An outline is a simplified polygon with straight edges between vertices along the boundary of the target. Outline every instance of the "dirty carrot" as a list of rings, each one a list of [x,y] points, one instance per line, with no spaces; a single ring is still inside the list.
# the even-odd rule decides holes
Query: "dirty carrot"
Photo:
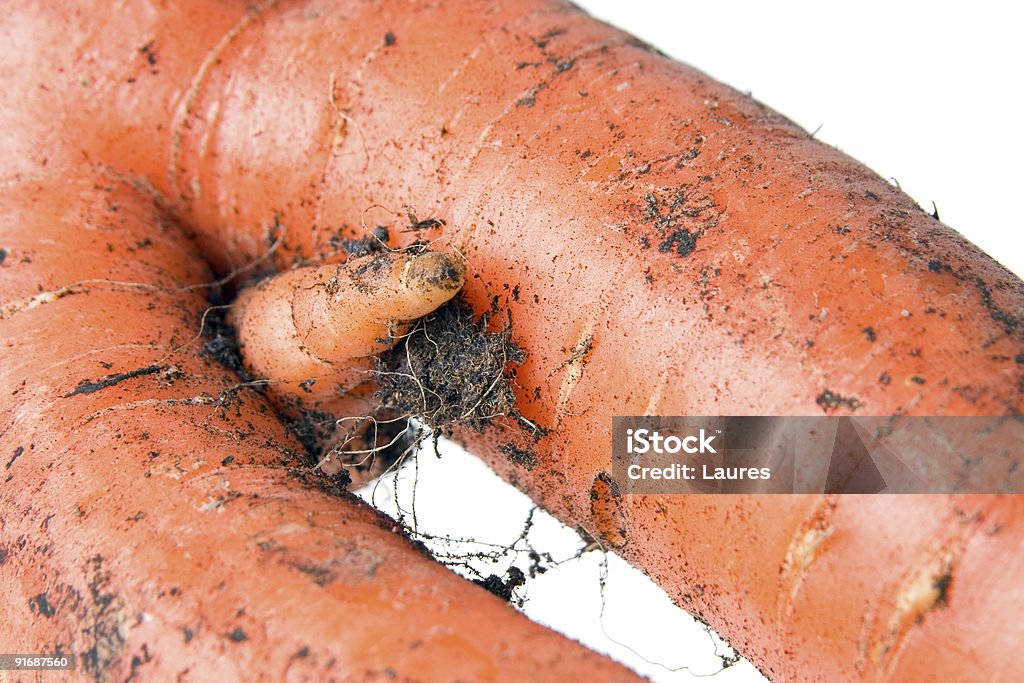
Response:
[[[5,7],[7,44],[4,73],[32,74],[7,85],[1,113],[6,178],[80,167],[83,159],[98,160],[150,191],[184,224],[212,268],[224,274],[254,261],[279,242],[272,259],[278,268],[337,257],[340,246],[408,213],[437,220],[408,220],[391,248],[430,241],[466,256],[466,296],[479,313],[500,309],[524,355],[515,375],[516,406],[480,436],[463,436],[504,475],[569,524],[584,528],[653,576],[676,601],[716,627],[773,679],[899,680],[1020,678],[1020,664],[1004,656],[1021,637],[1020,503],[1015,497],[725,498],[618,496],[608,482],[611,416],[648,414],[735,415],[1020,415],[1024,405],[1024,284],[877,176],[759,103],[556,1],[523,0],[498,6],[468,3],[427,6],[401,4],[181,3],[173,11],[123,12],[115,29],[93,15],[31,6]],[[40,294],[28,290],[17,301],[42,310]],[[26,116],[25,111],[62,111],[61,117]]]
[[[407,330],[401,323],[425,316],[456,295],[464,282],[464,267],[455,256],[428,251],[413,254],[387,252],[350,260],[342,266],[306,267],[287,271],[246,290],[235,304],[232,315],[250,374],[275,379],[275,390],[322,400],[340,394],[365,381],[372,367],[370,357],[383,351]]]
[[[70,655],[75,665],[71,680],[480,680],[566,680],[580,673],[598,681],[638,680],[631,672],[524,618],[505,602],[450,572],[401,535],[396,524],[349,494],[340,479],[316,474],[255,381],[245,382],[215,359],[208,338],[198,337],[199,323],[210,314],[206,288],[212,276],[183,232],[143,191],[103,171],[8,182],[0,193],[0,240],[10,255],[0,269],[0,289],[4,294],[2,387],[0,489],[0,614],[5,652]]]

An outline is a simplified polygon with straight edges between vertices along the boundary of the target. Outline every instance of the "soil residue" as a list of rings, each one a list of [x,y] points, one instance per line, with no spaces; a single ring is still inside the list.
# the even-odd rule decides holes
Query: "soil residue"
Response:
[[[204,354],[210,357],[223,366],[236,373],[244,382],[254,379],[245,371],[236,330],[226,320],[227,310],[225,306],[226,301],[218,294],[210,298],[210,308],[203,322],[203,333],[206,338],[202,348]]]
[[[640,244],[642,248],[649,248],[652,242],[657,242],[659,251],[663,253],[672,253],[684,258],[689,256],[697,249],[697,240],[709,230],[717,226],[719,219],[719,213],[710,197],[702,194],[695,186],[684,185],[678,188],[653,191],[646,194],[640,212],[641,222],[652,225],[655,230],[654,234],[640,235]]]
[[[831,413],[841,408],[845,408],[852,412],[861,407],[862,403],[858,398],[850,396],[844,396],[829,390],[824,390],[816,399],[816,403],[827,413]]]
[[[106,680],[119,657],[126,641],[126,635],[122,627],[124,606],[123,599],[110,591],[110,575],[104,568],[104,559],[98,555],[90,559],[87,568],[90,578],[88,585],[89,597],[82,601],[82,610],[78,615],[79,623],[90,625],[83,629],[84,642],[90,646],[79,655],[84,671],[95,680]]]
[[[390,350],[381,355],[377,362],[376,373],[379,386],[377,397],[383,407],[405,415],[413,416],[435,432],[456,425],[463,425],[479,431],[494,418],[500,416],[517,416],[509,366],[523,362],[524,352],[511,340],[509,327],[496,332],[488,331],[488,314],[475,319],[469,306],[460,296],[436,311],[414,322],[409,332]]]
[[[370,235],[357,239],[342,239],[338,241],[343,249],[347,252],[350,257],[357,257],[379,252],[383,251],[389,248],[390,232],[386,226],[378,226]]]
[[[64,398],[69,398],[77,395],[90,394],[118,384],[126,380],[142,376],[158,373],[169,368],[162,366],[152,365],[146,367],[140,368],[124,373],[118,373],[105,376],[96,381],[86,380],[81,381],[74,390],[61,396]]]
[[[473,583],[477,584],[503,600],[507,602],[511,602],[514,596],[514,589],[526,584],[526,578],[523,572],[517,567],[513,565],[509,567],[506,579],[493,574],[490,575],[486,578],[478,579],[474,579]]]
[[[500,447],[507,459],[512,463],[531,471],[537,464],[537,458],[532,449],[520,447],[513,443],[508,443]]]

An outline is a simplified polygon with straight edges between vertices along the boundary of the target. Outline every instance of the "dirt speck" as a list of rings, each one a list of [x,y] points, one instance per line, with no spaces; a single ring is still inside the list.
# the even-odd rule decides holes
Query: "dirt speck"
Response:
[[[933,579],[933,587],[937,594],[935,602],[935,606],[945,606],[948,602],[949,593],[953,581],[952,570],[947,566],[942,573]]]
[[[501,446],[501,450],[510,462],[516,465],[523,467],[528,470],[532,470],[537,464],[537,458],[534,452],[528,448],[523,448],[511,443]]]
[[[861,401],[855,397],[849,397],[838,394],[829,390],[825,390],[816,398],[816,402],[826,413],[830,413],[842,408],[846,408],[853,412],[862,405]]]
[[[39,594],[34,597],[29,599],[28,604],[30,611],[34,614],[39,615],[48,619],[53,617],[57,611],[49,602],[45,592]]]
[[[147,62],[150,66],[157,66],[157,57],[155,49],[155,41],[151,40],[138,49],[139,53],[144,56]]]
[[[681,257],[687,257],[695,251],[698,239],[710,229],[718,225],[719,214],[710,197],[701,194],[694,186],[684,185],[674,189],[654,191],[645,194],[642,206],[638,207],[641,222],[651,224],[656,231],[650,236],[641,236],[641,246],[646,249],[652,237],[658,240],[659,251],[666,253],[675,253]]]
[[[378,226],[371,234],[359,239],[340,240],[340,245],[343,247],[350,257],[355,257],[364,256],[373,253],[380,252],[387,249],[390,238],[390,234],[389,229],[385,226]]]
[[[25,449],[19,445],[14,451],[12,456],[5,466],[5,470],[9,470],[17,459],[24,454]]]
[[[157,373],[166,370],[166,366],[151,365],[146,367],[135,369],[125,373],[117,373],[105,376],[96,381],[84,380],[79,383],[74,390],[66,394],[62,395],[62,398],[69,398],[77,395],[90,394],[118,384],[124,381],[138,377]]]
[[[81,601],[83,611],[79,614],[78,622],[89,625],[83,630],[83,634],[90,645],[80,656],[84,670],[96,680],[105,680],[110,670],[118,660],[126,640],[126,636],[123,630],[124,616],[124,600],[109,590],[110,574],[104,570],[104,559],[98,555],[89,560],[87,571],[90,577],[88,585],[89,599]]]
[[[659,251],[663,252],[675,251],[679,256],[684,257],[689,255],[695,250],[697,236],[686,229],[678,229],[667,235],[667,238],[659,244]]]
[[[628,538],[626,527],[625,515],[621,493],[617,483],[607,472],[601,472],[595,477],[590,491],[591,509],[591,516],[597,531],[605,542],[615,548],[620,548],[626,545]]]

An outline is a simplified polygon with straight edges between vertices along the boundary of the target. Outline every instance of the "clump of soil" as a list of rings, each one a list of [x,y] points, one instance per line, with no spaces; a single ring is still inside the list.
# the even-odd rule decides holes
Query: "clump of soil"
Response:
[[[253,379],[244,368],[240,347],[235,328],[227,322],[227,310],[225,306],[232,301],[218,288],[214,288],[208,299],[211,308],[204,314],[202,332],[206,339],[202,348],[204,354],[212,358],[223,366],[235,372],[244,382]]]
[[[517,567],[513,565],[508,568],[507,578],[503,578],[493,574],[490,575],[486,578],[474,579],[473,583],[477,584],[507,602],[511,602],[514,596],[515,589],[526,584],[526,578],[523,572]]]
[[[488,331],[488,315],[474,319],[473,312],[460,296],[436,311],[415,322],[410,330],[394,347],[379,357],[376,372],[379,389],[377,396],[383,407],[413,416],[436,432],[450,426],[463,425],[479,431],[496,416],[517,416],[509,365],[522,363],[524,352],[511,340],[509,328],[496,332]]]

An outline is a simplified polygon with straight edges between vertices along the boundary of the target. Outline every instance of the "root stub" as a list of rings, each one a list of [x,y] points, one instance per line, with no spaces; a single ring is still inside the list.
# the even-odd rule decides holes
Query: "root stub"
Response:
[[[302,398],[327,399],[340,395],[365,380],[369,364],[366,358],[387,348],[393,339],[400,339],[406,321],[425,315],[456,295],[465,280],[462,263],[450,255],[431,251],[409,252],[386,252],[351,259],[340,266],[315,266],[300,268],[275,276],[242,293],[231,316],[237,327],[247,370],[256,377],[273,379],[276,390]]]

